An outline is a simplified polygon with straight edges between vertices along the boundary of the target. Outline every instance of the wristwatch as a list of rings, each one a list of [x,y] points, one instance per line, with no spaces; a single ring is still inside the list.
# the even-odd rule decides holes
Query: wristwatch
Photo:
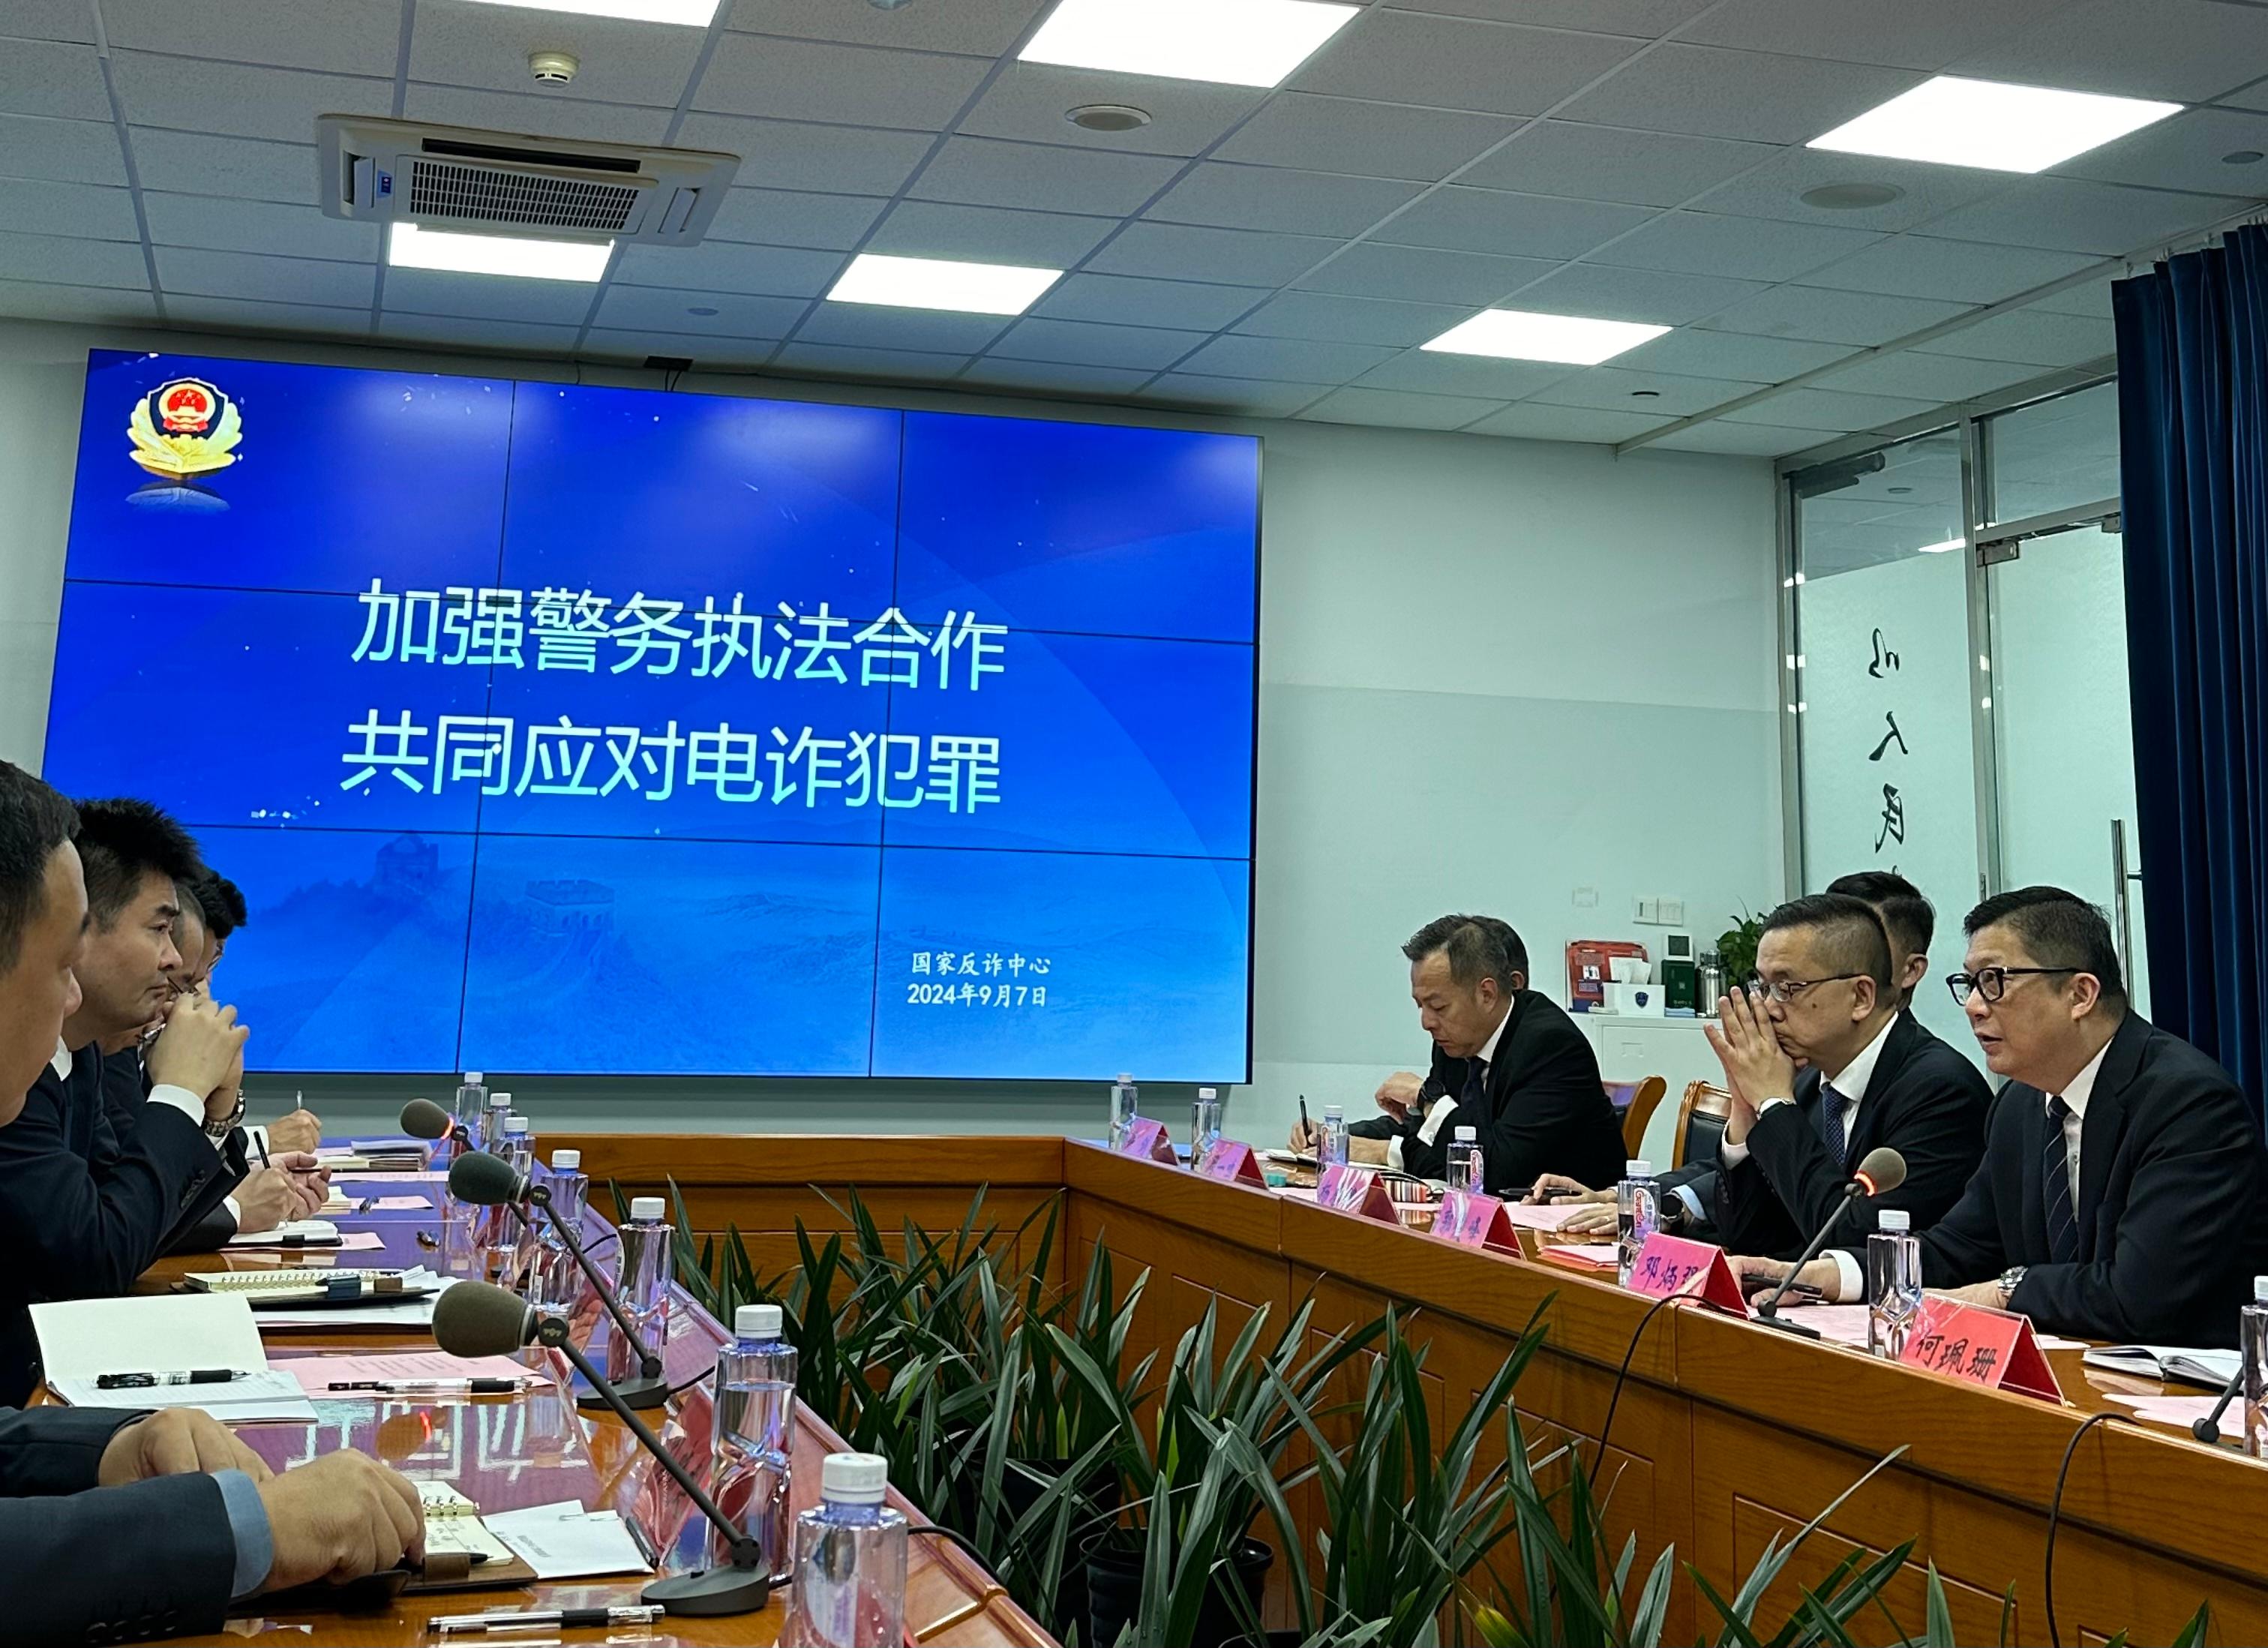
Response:
[[[2007,1308],[2013,1297],[2027,1273],[2028,1266],[2018,1265],[2006,1269],[1999,1278],[2001,1308]]]
[[[243,1089],[239,1088],[235,1106],[232,1111],[220,1119],[208,1119],[203,1125],[207,1136],[217,1142],[225,1141],[242,1121],[247,1112],[247,1099]]]

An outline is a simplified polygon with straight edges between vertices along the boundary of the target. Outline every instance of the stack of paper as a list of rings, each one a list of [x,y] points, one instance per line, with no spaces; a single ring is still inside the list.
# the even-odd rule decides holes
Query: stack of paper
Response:
[[[290,1372],[269,1369],[253,1313],[244,1299],[229,1296],[183,1295],[39,1303],[30,1306],[49,1390],[72,1406],[120,1409],[196,1408],[225,1423],[315,1420],[314,1408]],[[102,1375],[147,1374],[158,1377],[223,1369],[246,1376],[224,1382],[102,1389]]]
[[[535,1571],[542,1580],[652,1571],[620,1515],[613,1510],[588,1512],[578,1502],[569,1501],[489,1516],[488,1527]]]

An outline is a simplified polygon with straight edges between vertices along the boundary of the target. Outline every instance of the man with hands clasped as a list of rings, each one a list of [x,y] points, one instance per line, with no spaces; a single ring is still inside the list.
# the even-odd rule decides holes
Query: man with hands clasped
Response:
[[[1719,1158],[1714,1216],[1720,1244],[1739,1254],[1793,1259],[1831,1217],[1829,1248],[1862,1247],[1881,1208],[1905,1209],[1918,1230],[1933,1225],[1960,1199],[1982,1155],[1991,1092],[1974,1064],[1901,1010],[1890,943],[1875,910],[1856,897],[1829,894],[1793,900],[1769,914],[1761,931],[1755,983],[1727,992],[1717,1022],[1704,1026],[1733,1097]],[[1852,1169],[1873,1149],[1894,1149],[1907,1163],[1903,1183],[1879,1196],[1845,1199]]]
[[[277,1475],[209,1416],[186,1409],[154,1414],[48,1407],[0,1414],[0,1644],[99,1641],[219,1630],[231,1601],[312,1581],[350,1579],[423,1556],[423,1518],[414,1485],[364,1455],[336,1453]],[[73,837],[78,822],[70,803],[17,768],[0,761],[0,1144],[14,1133],[23,1094],[55,1075],[52,1050],[84,995],[77,974],[93,927]],[[152,1065],[158,1080],[229,1095],[244,1033],[219,1010],[185,999],[172,1009]],[[205,1137],[166,1100],[161,1105],[188,1128],[188,1142],[211,1155]],[[0,1166],[0,1197],[17,1197],[13,1159]],[[158,1116],[158,1149],[170,1160],[176,1128]]]
[[[2044,1330],[2092,1339],[2188,1346],[2233,1346],[2253,1276],[2268,1273],[2268,1149],[2241,1088],[2213,1060],[2132,1012],[2108,923],[2099,910],[2065,890],[2040,886],[1994,896],[1969,913],[1964,970],[1948,979],[1993,1073],[2008,1078],[1990,1111],[1984,1159],[1951,1211],[1919,1235],[1923,1284],[1960,1301],[2023,1313]],[[1800,1279],[1835,1300],[1861,1299],[1863,1278],[1852,1254],[1812,1261]],[[1786,1273],[1784,1262],[1736,1260],[1745,1284],[1762,1286]]]

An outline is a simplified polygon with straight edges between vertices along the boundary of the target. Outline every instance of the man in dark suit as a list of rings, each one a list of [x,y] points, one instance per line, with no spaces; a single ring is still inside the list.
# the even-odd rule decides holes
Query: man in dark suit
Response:
[[[241,1106],[237,1095],[246,1030],[205,997],[174,996],[168,975],[180,962],[173,935],[179,911],[177,884],[199,870],[194,844],[176,823],[144,803],[104,802],[78,810],[89,917],[84,952],[75,965],[81,998],[0,1144],[0,1402],[20,1403],[38,1382],[36,1343],[26,1307],[34,1300],[122,1296],[155,1257],[178,1222],[196,1217],[227,1192],[225,1146]],[[148,1048],[146,1080],[134,1048],[144,1026],[162,1015],[166,1026]]]
[[[1423,927],[1403,948],[1410,964],[1411,994],[1434,1048],[1431,1070],[1422,1080],[1411,1072],[1398,1072],[1380,1088],[1376,1100],[1387,1114],[1351,1126],[1351,1157],[1423,1177],[1442,1177],[1448,1144],[1461,1126],[1475,1127],[1483,1151],[1484,1183],[1491,1194],[1528,1187],[1543,1172],[1612,1178],[1622,1171],[1624,1151],[1618,1120],[1604,1093],[1594,1051],[1567,1014],[1549,998],[1526,988],[1526,950],[1510,927],[1490,918],[1449,915]]]
[[[1720,1243],[1734,1252],[1793,1259],[1831,1217],[1830,1247],[1862,1245],[1881,1208],[1907,1210],[1917,1230],[1930,1227],[1960,1199],[1982,1155],[1991,1091],[1973,1063],[1900,1010],[1890,938],[1873,907],[1858,898],[1830,893],[1791,901],[1769,914],[1761,930],[1757,961],[1761,989],[1729,990],[1719,1004],[1719,1022],[1704,1026],[1734,1098],[1720,1151],[1715,1218]],[[1845,1197],[1852,1168],[1873,1149],[1888,1146],[1904,1157],[1907,1174],[1900,1186],[1878,1196]]]
[[[1829,884],[1826,892],[1857,897],[1871,906],[1884,925],[1891,944],[1896,1005],[1910,1012],[1916,990],[1926,977],[1934,929],[1934,906],[1911,880],[1893,871],[1865,871],[1840,876]]]
[[[20,1642],[98,1642],[220,1630],[232,1601],[317,1579],[350,1579],[423,1553],[422,1515],[414,1485],[361,1454],[335,1453],[277,1476],[209,1416],[182,1409],[158,1414],[48,1408],[0,1413],[0,1637]],[[17,768],[0,761],[0,1141],[82,997],[75,971],[91,924],[70,803]]]
[[[2102,1340],[2199,1346],[2233,1346],[2253,1276],[2268,1273],[2268,1147],[2242,1090],[2213,1060],[2131,1012],[2107,922],[2097,909],[2061,888],[2031,887],[1995,896],[1969,914],[1965,970],[1949,980],[1992,1070],[2009,1078],[1992,1105],[1984,1159],[1957,1205],[1920,1240],[1924,1284],[1962,1300],[2020,1311],[2046,1331]],[[1852,1262],[1815,1261],[1802,1278],[1839,1299]],[[1751,1284],[1785,1273],[1785,1264],[1742,1262]]]

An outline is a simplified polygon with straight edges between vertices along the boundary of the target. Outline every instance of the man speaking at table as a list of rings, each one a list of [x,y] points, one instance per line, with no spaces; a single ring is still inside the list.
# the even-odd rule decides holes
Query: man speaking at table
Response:
[[[1493,918],[1452,915],[1426,924],[1403,947],[1410,967],[1411,996],[1434,1047],[1431,1072],[1422,1079],[1408,1071],[1388,1078],[1376,1096],[1386,1115],[1351,1126],[1351,1158],[1424,1177],[1442,1177],[1448,1144],[1460,1126],[1474,1126],[1483,1148],[1484,1180],[1491,1195],[1524,1189],[1546,1171],[1592,1182],[1611,1182],[1621,1174],[1624,1154],[1618,1121],[1602,1086],[1594,1050],[1567,1014],[1549,998],[1528,989],[1526,948],[1510,925]]]
[[[1904,1012],[1890,939],[1875,909],[1859,898],[1827,893],[1791,901],[1770,913],[1761,929],[1756,967],[1760,987],[1730,991],[1720,1005],[1720,1022],[1704,1025],[1733,1097],[1719,1158],[1713,1213],[1719,1243],[1734,1252],[1795,1258],[1831,1218],[1829,1247],[1862,1246],[1881,1208],[1904,1208],[1916,1229],[1929,1229],[1960,1199],[1982,1155],[1991,1091],[1973,1063]],[[1851,1166],[1881,1146],[1896,1150],[1907,1166],[1903,1183],[1881,1196],[1846,1199]]]
[[[1992,1105],[1984,1159],[1953,1210],[1919,1237],[1924,1284],[1962,1301],[2018,1311],[2046,1331],[2093,1339],[2185,1346],[2233,1346],[2255,1275],[2268,1274],[2268,1147],[2242,1090],[2213,1060],[2132,1012],[2106,920],[2094,907],[2063,889],[2036,886],[1988,899],[1968,915],[1965,970],[1948,980],[1993,1072],[2009,1078]],[[1845,1250],[1807,1265],[1802,1279],[1836,1300],[1863,1298],[1863,1272],[1856,1255]],[[1751,1284],[1785,1274],[1785,1263],[1744,1258],[1737,1264]]]
[[[423,1519],[414,1485],[362,1454],[338,1453],[278,1475],[210,1416],[185,1409],[158,1414],[43,1408],[0,1416],[0,1643],[98,1642],[219,1630],[231,1601],[313,1581],[351,1579],[423,1555]],[[80,998],[74,970],[89,922],[70,806],[47,785],[0,761],[0,1129],[14,1120]]]

